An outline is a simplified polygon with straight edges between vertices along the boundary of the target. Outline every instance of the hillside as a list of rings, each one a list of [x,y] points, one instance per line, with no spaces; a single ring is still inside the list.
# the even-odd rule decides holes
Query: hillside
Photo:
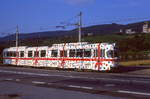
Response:
[[[85,36],[89,35],[89,34],[93,36],[96,35],[102,35],[115,34],[120,32],[120,29],[124,30],[127,29],[131,29],[137,32],[137,33],[141,33],[142,31],[142,29],[144,22],[136,22],[138,23],[133,23],[125,25],[118,24],[112,23],[114,24],[109,24],[97,25],[85,27],[82,28],[82,35]],[[78,30],[76,29],[72,30],[64,31],[47,31],[32,33],[20,33],[19,38],[21,40],[31,39],[35,39],[40,38],[40,39],[47,38],[52,38],[67,37],[77,37],[78,35]],[[5,37],[1,37],[0,39],[0,42],[4,42],[13,41],[15,40],[15,34],[11,35]],[[149,22],[150,24],[150,21]],[[124,32],[123,33],[124,35]]]

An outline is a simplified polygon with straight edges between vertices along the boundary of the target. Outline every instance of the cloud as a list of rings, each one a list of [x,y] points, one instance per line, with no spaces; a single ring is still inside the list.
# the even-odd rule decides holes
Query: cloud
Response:
[[[64,0],[65,2],[72,5],[76,5],[89,4],[94,2],[96,0]]]

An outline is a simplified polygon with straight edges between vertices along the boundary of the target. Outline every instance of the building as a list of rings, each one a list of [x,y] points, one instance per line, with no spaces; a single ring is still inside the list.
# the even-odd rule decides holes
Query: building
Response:
[[[143,33],[150,33],[150,27],[148,22],[145,22],[144,26],[143,24]]]
[[[126,29],[125,32],[127,34],[135,34],[136,32],[131,29]]]

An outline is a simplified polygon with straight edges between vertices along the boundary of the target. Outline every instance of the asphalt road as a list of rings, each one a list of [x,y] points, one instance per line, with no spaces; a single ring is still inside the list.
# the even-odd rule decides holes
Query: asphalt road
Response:
[[[29,68],[4,66],[0,66],[0,98],[3,97],[12,97],[16,99],[41,99],[41,97],[45,97],[42,99],[70,99],[70,97],[73,99],[91,99],[91,97],[94,99],[146,99],[150,99],[150,76],[148,75],[136,75],[125,73],[109,73],[87,72],[79,72],[71,71],[53,70],[49,70],[39,69]]]

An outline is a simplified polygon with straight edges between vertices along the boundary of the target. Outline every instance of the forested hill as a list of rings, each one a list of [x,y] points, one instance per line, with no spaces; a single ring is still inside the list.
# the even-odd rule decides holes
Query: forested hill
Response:
[[[119,24],[114,24],[116,23],[111,24],[95,25],[82,28],[82,35],[84,36],[91,35],[95,36],[93,35],[102,35],[115,34],[119,33],[121,29],[123,30],[127,29],[131,29],[137,32],[138,33],[142,32],[142,27],[144,23],[145,22],[136,22],[138,23],[133,23],[125,25]],[[43,38],[49,38],[64,37],[73,37],[78,35],[78,30],[76,29],[72,30],[64,31],[45,31],[41,32],[29,33],[20,33],[19,36],[20,40],[30,39],[34,39],[38,38],[42,39]],[[10,35],[5,37],[0,38],[0,42],[4,42],[11,41],[15,40],[15,34],[12,34],[14,35]]]
[[[74,36],[78,35],[78,29],[73,29],[75,30],[61,31],[49,31],[30,33],[25,33],[27,34],[23,33],[19,34],[19,38],[22,39],[30,39],[41,38],[45,38],[60,37],[67,37]],[[124,25],[114,24],[106,24],[104,25],[98,25],[86,27],[82,28],[82,35],[89,35],[87,34],[96,35],[101,35],[118,33],[120,28],[124,27],[122,26]],[[14,34],[12,35],[11,35],[1,38],[0,41],[2,41],[15,40],[15,34]]]

